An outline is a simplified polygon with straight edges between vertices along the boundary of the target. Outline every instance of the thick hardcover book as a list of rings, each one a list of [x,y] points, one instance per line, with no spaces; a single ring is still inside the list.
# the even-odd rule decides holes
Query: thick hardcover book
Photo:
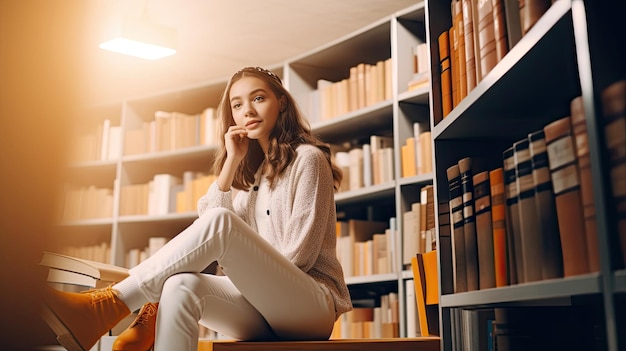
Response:
[[[459,75],[459,85],[458,89],[459,95],[459,102],[468,94],[467,85],[467,78],[466,59],[465,36],[464,32],[465,30],[465,26],[463,20],[462,0],[453,0],[454,13],[455,33],[457,42],[458,58],[457,64]]]
[[[584,109],[582,96],[578,96],[571,101],[570,108],[570,114],[571,122],[575,138],[576,154],[580,175],[580,183],[581,199],[583,207],[583,211],[587,244],[587,251],[589,262],[589,268],[591,272],[595,272],[600,271],[597,227],[595,210],[593,196],[593,183],[591,171],[591,163],[588,144],[588,138],[585,113]]]
[[[79,258],[46,251],[44,251],[40,263],[40,265],[50,268],[72,272],[84,275],[93,278],[98,282],[95,284],[99,286],[120,281],[128,276],[128,270],[125,268],[116,266],[109,264]]]
[[[540,227],[535,206],[535,191],[532,173],[532,162],[529,149],[529,141],[527,137],[523,139],[514,143],[514,160],[516,172],[516,180],[518,191],[518,206],[520,226],[520,238],[521,246],[523,271],[524,275],[523,280],[518,278],[518,280],[526,282],[542,280],[543,253]]]
[[[417,255],[411,258],[411,267],[413,276],[418,319],[418,329],[421,336],[428,336],[429,322],[426,313],[426,280],[423,269],[420,265],[419,261],[421,258],[419,253]]]
[[[461,180],[462,197],[463,205],[463,222],[465,245],[465,249],[467,276],[467,286],[469,291],[479,289],[478,253],[476,227],[474,209],[472,160],[469,156],[458,161]]]
[[[480,55],[480,63],[481,79],[485,77],[489,72],[497,63],[496,40],[493,19],[494,21],[492,2],[489,0],[477,1],[478,6],[477,10],[478,16],[478,43]]]
[[[570,122],[570,117],[566,116],[550,123],[544,127],[545,138],[546,142],[558,220],[562,247],[564,274],[565,277],[588,273],[589,267],[587,253],[587,244],[585,234],[583,213],[580,188],[580,181],[573,132]]]
[[[494,244],[492,219],[489,172],[483,171],[473,176],[473,183],[475,203],[475,210],[478,257],[479,277],[479,288],[484,289],[496,287],[495,276]]]
[[[450,215],[449,202],[442,202],[438,204],[439,243],[438,249],[440,257],[440,264],[441,276],[447,278],[441,280],[441,288],[442,294],[447,294],[454,293],[453,277],[454,271],[452,254],[453,256],[452,244]]]
[[[492,4],[492,8],[494,28],[494,33],[496,45],[496,55],[498,63],[505,56],[508,51],[507,31],[505,18],[504,7],[504,0],[491,0]]]
[[[514,154],[513,145],[503,152],[503,161],[504,181],[506,201],[507,241],[507,253],[509,272],[509,284],[516,284],[523,279],[522,268],[520,261],[522,256],[520,238],[520,230],[517,189],[516,176],[514,160]]]
[[[549,8],[551,4],[551,0],[524,0],[520,2],[520,17],[522,21],[522,33],[526,34],[539,19]]]
[[[477,77],[474,36],[473,11],[473,0],[461,0],[462,2],[463,24],[464,28],[463,32],[464,36],[465,60],[466,70],[467,91],[468,93],[476,86],[478,81]]]
[[[508,271],[507,242],[506,211],[504,176],[503,167],[492,170],[489,174],[492,220],[494,260],[494,266],[495,282],[497,287],[505,286],[509,284]]]
[[[443,117],[447,116],[453,108],[452,101],[452,86],[451,67],[450,56],[449,35],[449,31],[443,31],[438,38],[440,67],[441,87],[442,118]]]
[[[612,195],[616,218],[623,263],[626,267],[626,80],[621,80],[610,85],[602,91],[602,100],[604,133],[609,163]]]
[[[450,201],[449,204],[452,226],[452,238],[454,279],[454,289],[455,293],[468,291],[467,284],[467,275],[466,260],[464,232],[463,213],[463,204],[460,173],[458,164],[450,166],[447,170],[447,175],[449,186]]]
[[[535,201],[536,211],[539,221],[543,246],[542,271],[542,279],[549,279],[563,277],[563,265],[560,238],[554,196],[551,179],[544,133],[543,130],[538,130],[529,134],[529,148],[532,161],[533,175],[533,182],[535,190]]]

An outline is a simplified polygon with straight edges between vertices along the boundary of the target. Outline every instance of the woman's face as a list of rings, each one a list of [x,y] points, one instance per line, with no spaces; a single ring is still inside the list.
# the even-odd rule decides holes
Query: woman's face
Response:
[[[245,76],[233,84],[230,89],[230,105],[233,118],[236,124],[246,129],[248,138],[258,140],[261,146],[265,149],[269,141],[269,137],[277,122],[279,114],[281,110],[281,102],[265,81],[259,78],[251,76]]]

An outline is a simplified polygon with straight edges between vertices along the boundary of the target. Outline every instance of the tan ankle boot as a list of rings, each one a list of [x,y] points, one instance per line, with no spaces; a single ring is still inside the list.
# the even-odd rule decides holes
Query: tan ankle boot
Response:
[[[46,286],[47,291],[43,295],[44,304],[42,314],[43,318],[55,333],[60,344],[64,346],[68,351],[83,351],[90,350],[100,338],[131,312],[122,301],[117,298],[117,292],[110,287],[99,289],[94,289],[79,293],[60,291]]]
[[[112,351],[147,351],[153,348],[155,337],[155,329],[158,304],[148,303],[143,305],[133,323],[116,338],[113,344]]]

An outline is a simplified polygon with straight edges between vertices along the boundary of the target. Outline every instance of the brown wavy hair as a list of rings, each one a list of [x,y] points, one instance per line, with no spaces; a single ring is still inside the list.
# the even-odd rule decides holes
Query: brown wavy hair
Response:
[[[310,125],[303,116],[294,98],[284,87],[280,78],[271,71],[258,67],[246,67],[235,73],[229,80],[220,100],[217,110],[217,115],[220,122],[220,146],[213,165],[215,174],[219,174],[226,160],[226,152],[224,135],[230,126],[235,125],[230,104],[230,90],[233,84],[244,77],[256,77],[262,79],[269,87],[279,100],[284,99],[286,103],[284,110],[280,112],[275,126],[269,137],[268,155],[265,155],[257,140],[250,140],[247,154],[242,161],[235,174],[232,186],[236,189],[247,190],[255,181],[254,176],[266,157],[267,177],[270,187],[274,187],[274,180],[283,173],[296,157],[296,150],[299,145],[304,144],[314,145],[323,151],[331,167],[335,192],[338,190],[343,176],[341,170],[332,161],[330,146],[322,141],[311,133]]]

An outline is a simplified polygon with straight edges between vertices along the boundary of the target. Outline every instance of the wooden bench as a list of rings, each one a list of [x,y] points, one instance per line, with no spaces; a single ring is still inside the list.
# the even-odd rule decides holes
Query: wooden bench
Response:
[[[289,341],[267,342],[254,342],[234,341],[212,340],[199,340],[198,351],[303,351],[323,350],[344,351],[440,351],[440,337],[421,337],[419,338],[401,338],[379,339],[336,339],[321,341]]]

